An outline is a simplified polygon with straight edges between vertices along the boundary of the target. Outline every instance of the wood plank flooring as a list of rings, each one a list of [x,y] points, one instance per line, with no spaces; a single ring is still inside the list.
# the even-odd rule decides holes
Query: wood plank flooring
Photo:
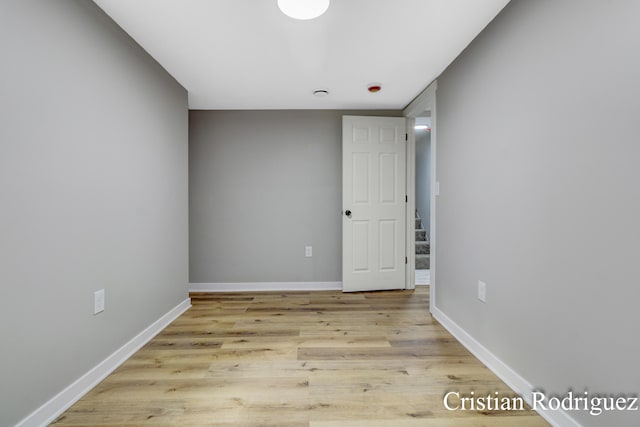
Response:
[[[431,317],[428,311],[428,287],[419,287],[414,291],[359,293],[324,292],[191,294],[193,306],[54,422],[53,426],[209,426],[410,427],[548,426],[534,411],[448,411],[443,404],[443,395],[449,391],[458,391],[463,395],[500,392],[500,396],[515,396],[513,392],[474,357]]]

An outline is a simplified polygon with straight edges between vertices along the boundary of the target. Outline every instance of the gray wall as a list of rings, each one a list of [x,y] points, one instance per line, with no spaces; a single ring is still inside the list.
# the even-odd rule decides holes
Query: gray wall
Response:
[[[431,194],[430,185],[431,181],[430,154],[430,150],[431,146],[430,141],[431,132],[423,130],[415,130],[416,156],[416,181],[415,186],[416,208],[420,215],[424,229],[427,231],[427,235],[430,236],[430,198]]]
[[[0,426],[16,424],[187,297],[188,263],[188,226],[187,153],[188,111],[186,91],[90,1],[4,0],[0,4],[0,194],[0,323],[3,329],[0,356]],[[102,288],[106,289],[106,312],[93,316],[93,291]]]
[[[579,392],[640,393],[640,343],[638,339],[640,289],[637,270],[640,238],[640,151],[637,123],[640,112],[640,1],[610,1],[542,0],[538,1],[513,1],[438,79],[437,108],[438,155],[437,170],[441,193],[437,207],[437,307],[535,386],[563,395],[570,387]],[[638,412],[615,412],[597,417],[573,413],[585,426],[638,426]],[[477,280],[487,281],[487,304],[476,300]]]
[[[310,282],[341,281],[341,169],[341,118],[343,114],[400,115],[398,111],[326,111],[190,111],[190,282],[195,283],[279,282]],[[305,245],[313,245],[313,258],[304,258]]]

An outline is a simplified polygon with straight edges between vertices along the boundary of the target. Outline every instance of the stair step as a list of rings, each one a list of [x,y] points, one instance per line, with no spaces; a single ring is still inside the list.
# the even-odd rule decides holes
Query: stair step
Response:
[[[418,254],[416,255],[415,264],[415,268],[418,269],[430,269],[430,255],[428,254]]]
[[[426,230],[422,229],[418,229],[416,230],[415,231],[415,240],[418,241],[426,241]]]
[[[416,250],[415,254],[430,254],[430,243],[426,241],[417,241],[415,242]]]
[[[422,227],[422,223],[420,218],[416,218],[415,221],[415,229],[421,229]]]

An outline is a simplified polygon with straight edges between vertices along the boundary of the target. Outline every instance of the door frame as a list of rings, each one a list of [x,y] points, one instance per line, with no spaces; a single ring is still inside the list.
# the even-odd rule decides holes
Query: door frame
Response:
[[[415,289],[415,196],[415,162],[416,156],[415,147],[415,132],[414,128],[415,118],[422,116],[425,112],[430,111],[432,123],[430,142],[430,175],[431,179],[430,212],[430,309],[431,313],[435,307],[437,285],[436,264],[436,205],[439,192],[439,184],[436,172],[437,136],[436,96],[437,86],[437,80],[435,80],[403,110],[403,116],[407,117],[408,134],[406,175],[408,200],[407,205],[407,246],[406,250],[407,260],[406,289]]]

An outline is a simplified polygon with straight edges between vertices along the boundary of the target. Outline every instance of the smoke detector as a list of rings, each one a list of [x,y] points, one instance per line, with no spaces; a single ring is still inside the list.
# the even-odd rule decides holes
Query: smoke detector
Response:
[[[320,88],[321,89],[316,89],[312,92],[314,96],[319,97],[325,97],[329,95],[329,93],[328,89]]]

